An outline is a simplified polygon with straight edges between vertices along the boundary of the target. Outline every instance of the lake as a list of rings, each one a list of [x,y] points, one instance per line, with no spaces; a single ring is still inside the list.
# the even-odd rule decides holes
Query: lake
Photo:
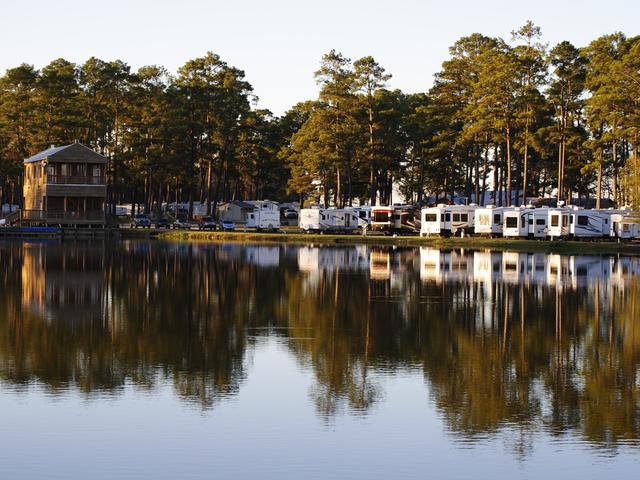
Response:
[[[157,241],[89,242],[6,242],[0,242],[0,478],[182,479],[201,478],[354,479],[467,478],[633,478],[640,465],[640,257],[608,256],[576,256],[420,248],[165,243]]]

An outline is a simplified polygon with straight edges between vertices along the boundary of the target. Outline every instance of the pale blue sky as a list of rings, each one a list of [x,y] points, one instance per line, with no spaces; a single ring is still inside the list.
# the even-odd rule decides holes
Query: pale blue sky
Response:
[[[566,39],[581,47],[597,36],[619,30],[631,36],[640,34],[640,0],[579,1],[543,0],[535,2],[492,0],[482,2],[470,0],[444,1],[397,0],[393,1],[331,0],[308,2],[300,0],[244,0],[235,2],[212,0],[108,0],[99,2],[86,0],[3,0],[0,12],[0,72],[26,61],[40,68],[59,56],[80,63],[93,55],[106,60],[119,58],[136,68],[146,64],[161,64],[173,72],[187,60],[203,54],[208,50],[218,53],[228,63],[244,70],[260,99],[259,106],[280,114],[296,102],[314,97],[318,91],[312,76],[322,54],[334,48],[353,59],[371,54],[394,76],[388,86],[411,92],[427,90],[453,42],[462,36],[476,32],[508,38],[509,32],[531,19],[543,29],[544,40],[552,44]]]

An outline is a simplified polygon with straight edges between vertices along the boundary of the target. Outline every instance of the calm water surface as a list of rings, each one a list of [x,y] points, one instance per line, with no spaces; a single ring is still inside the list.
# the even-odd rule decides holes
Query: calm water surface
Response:
[[[0,242],[0,479],[17,478],[294,478],[636,478],[640,465],[640,258],[572,256],[392,248],[205,245],[151,242],[95,243]]]

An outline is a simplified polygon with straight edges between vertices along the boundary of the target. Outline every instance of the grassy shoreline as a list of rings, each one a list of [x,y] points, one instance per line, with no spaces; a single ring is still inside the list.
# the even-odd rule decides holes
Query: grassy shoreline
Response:
[[[328,235],[293,233],[224,232],[180,231],[166,231],[158,234],[158,238],[163,240],[220,243],[264,243],[343,245],[400,246],[426,246],[445,249],[461,248],[472,249],[486,249],[538,253],[586,254],[592,255],[609,254],[630,254],[640,255],[640,243],[618,243],[610,241],[558,241],[507,239],[495,239],[474,237],[458,238],[423,237],[412,236],[408,237],[390,237],[378,235]]]

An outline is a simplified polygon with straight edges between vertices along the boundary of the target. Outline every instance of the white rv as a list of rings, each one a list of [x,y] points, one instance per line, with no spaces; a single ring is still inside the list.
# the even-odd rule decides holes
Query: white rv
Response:
[[[462,232],[469,233],[473,233],[475,222],[475,215],[476,205],[441,205],[435,207],[423,208],[421,212],[421,223],[420,236],[437,235],[442,235],[444,236],[462,234]]]
[[[327,213],[327,209],[317,208],[305,208],[300,210],[299,223],[300,228],[306,232],[321,232],[330,229],[331,225]]]
[[[359,219],[356,211],[352,209],[341,209],[331,208],[327,209],[319,208],[310,208],[300,210],[299,223],[300,228],[306,232],[317,232],[321,233],[328,232],[351,232],[359,228]]]
[[[577,239],[584,238],[597,238],[608,237],[610,234],[611,215],[610,211],[594,209],[592,210],[578,209],[570,212],[571,217],[570,224],[570,235]]]
[[[280,227],[280,212],[278,206],[274,202],[266,201],[256,201],[251,203],[253,206],[253,210],[247,213],[246,228],[253,228],[257,230],[266,230],[277,231]]]
[[[557,208],[548,208],[548,235],[551,239],[558,238],[566,238],[570,236],[571,232],[571,212],[568,208],[559,207]]]
[[[536,208],[531,210],[528,214],[529,233],[529,237],[537,239],[543,239],[548,237],[548,230],[549,212],[547,208]]]
[[[628,210],[611,212],[610,217],[610,236],[613,238],[617,238],[625,240],[629,240],[634,238],[638,238],[640,223],[640,216]]]
[[[505,211],[503,215],[503,237],[508,238],[524,238],[528,237],[529,231],[529,227],[528,220],[531,209],[524,207],[515,207],[515,208]]]
[[[476,235],[487,236],[498,236],[502,234],[503,228],[503,215],[506,208],[504,207],[495,207],[490,205],[485,207],[478,207],[475,211],[474,227]]]
[[[355,212],[358,217],[359,228],[368,228],[371,220],[371,207],[366,205],[365,206],[355,207],[349,207],[345,210],[351,210]]]

